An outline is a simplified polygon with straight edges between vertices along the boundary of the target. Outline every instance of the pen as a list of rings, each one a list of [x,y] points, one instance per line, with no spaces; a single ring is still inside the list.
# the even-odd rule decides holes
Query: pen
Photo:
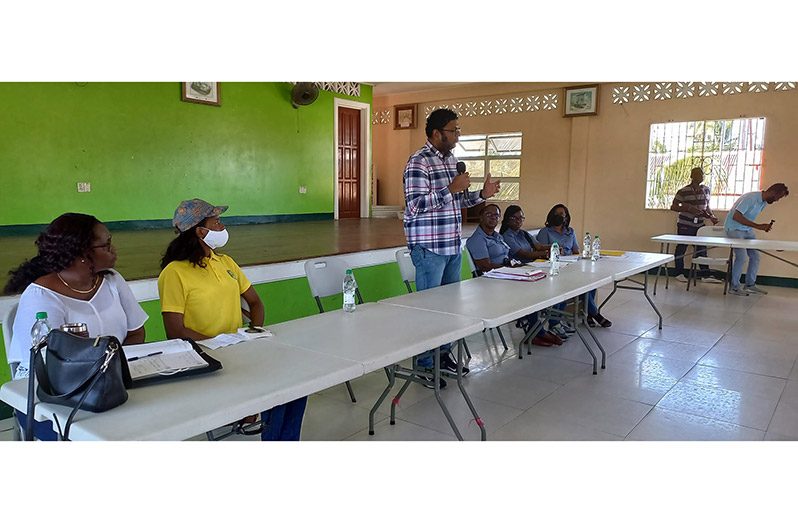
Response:
[[[129,362],[138,360],[144,358],[163,354],[162,350],[157,352],[152,353],[142,356],[138,356],[130,358],[127,361]]]

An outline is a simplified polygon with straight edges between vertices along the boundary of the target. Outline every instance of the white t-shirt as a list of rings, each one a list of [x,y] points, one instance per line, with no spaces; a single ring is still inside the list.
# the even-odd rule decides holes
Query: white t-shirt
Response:
[[[128,332],[142,327],[148,317],[137,301],[125,280],[118,272],[112,270],[105,274],[98,290],[90,300],[86,301],[68,297],[34,283],[29,285],[21,295],[13,326],[11,343],[7,353],[9,363],[20,362],[22,367],[28,367],[31,341],[30,334],[37,312],[47,312],[50,329],[56,329],[65,323],[86,323],[90,336],[113,335],[123,342]]]

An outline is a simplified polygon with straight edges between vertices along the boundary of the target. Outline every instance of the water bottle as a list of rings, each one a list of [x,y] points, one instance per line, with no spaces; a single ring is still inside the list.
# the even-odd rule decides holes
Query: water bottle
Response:
[[[36,320],[31,329],[31,336],[32,346],[37,345],[41,340],[47,336],[51,329],[48,320],[48,316],[46,312],[36,312]]]
[[[591,235],[589,232],[585,232],[583,240],[582,259],[591,259],[592,239]]]
[[[549,259],[550,263],[549,276],[555,276],[559,274],[559,260],[560,256],[558,243],[555,240],[550,247],[550,257]]]
[[[343,310],[346,312],[353,312],[356,307],[356,300],[355,300],[357,285],[351,269],[347,269],[343,282]]]
[[[47,312],[36,312],[36,320],[31,329],[31,339],[32,347],[38,345],[39,342],[47,336],[51,329],[48,320]],[[28,378],[30,374],[28,367],[29,361],[22,361],[18,366],[13,379],[21,379]],[[46,350],[43,356],[46,357]]]
[[[593,241],[591,251],[591,261],[597,261],[600,257],[600,239],[598,234]]]

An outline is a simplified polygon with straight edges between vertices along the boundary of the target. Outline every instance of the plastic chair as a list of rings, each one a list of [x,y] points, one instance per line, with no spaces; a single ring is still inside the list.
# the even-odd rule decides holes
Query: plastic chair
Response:
[[[18,302],[13,304],[3,317],[2,320],[3,342],[7,353],[11,344],[13,330],[13,325],[18,307]],[[22,440],[22,429],[19,425],[15,414],[14,417],[14,440]],[[16,372],[19,362],[9,362],[12,380]]]
[[[415,268],[410,255],[410,250],[406,248],[403,248],[396,251],[395,255],[400,271],[403,280],[409,293],[413,293],[411,283],[415,281]]]
[[[699,265],[707,265],[711,267],[722,268],[726,271],[727,276],[724,280],[724,285],[723,294],[726,295],[728,286],[728,276],[731,272],[730,261],[729,257],[720,258],[704,256],[702,257],[692,257],[687,287],[688,292],[689,291],[691,279],[694,287],[696,283],[696,270]],[[725,231],[723,226],[702,226],[698,230],[696,235],[702,237],[725,237]]]
[[[346,271],[348,268],[341,260],[330,258],[325,258],[321,259],[309,260],[303,265],[312,294],[317,304],[320,313],[324,312],[321,298],[342,293],[342,284]],[[349,381],[346,381],[345,384],[352,402],[357,402]],[[359,290],[360,289],[356,289],[356,303],[362,304],[363,300]]]
[[[403,248],[396,251],[396,259],[399,266],[401,275],[409,294],[413,292],[411,284],[415,282],[415,267],[410,256],[410,250],[406,248]],[[469,362],[472,356],[464,338],[463,340],[464,348]]]
[[[477,269],[469,250],[466,248],[464,250],[471,274],[475,278],[481,276],[482,273]],[[505,351],[508,350],[508,347],[502,332],[498,325],[495,329],[499,336],[502,342]],[[485,330],[483,328],[483,333]]]

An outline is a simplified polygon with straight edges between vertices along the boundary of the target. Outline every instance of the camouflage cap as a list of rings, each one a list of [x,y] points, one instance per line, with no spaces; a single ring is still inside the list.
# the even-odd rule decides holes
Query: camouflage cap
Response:
[[[195,199],[182,201],[175,211],[173,220],[173,224],[179,232],[183,232],[197,225],[206,218],[213,217],[217,217],[227,210],[229,206],[214,206],[203,200],[195,198]]]

